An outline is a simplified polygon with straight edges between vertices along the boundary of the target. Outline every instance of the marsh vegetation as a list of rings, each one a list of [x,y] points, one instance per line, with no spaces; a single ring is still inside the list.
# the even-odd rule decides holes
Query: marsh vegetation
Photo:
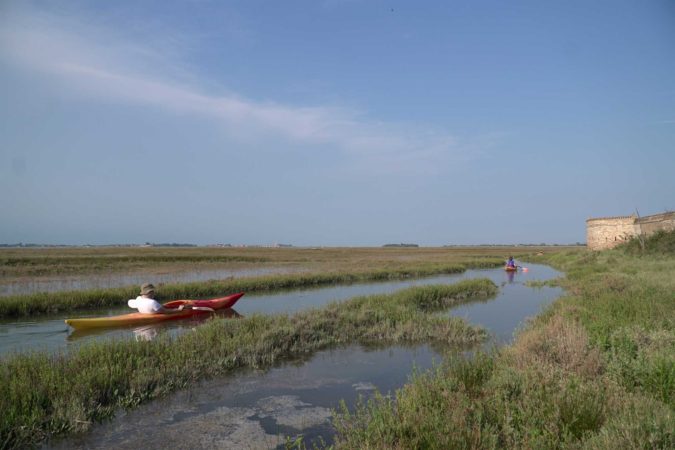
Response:
[[[247,249],[177,248],[159,249],[152,248],[72,249],[0,249],[3,273],[27,274],[33,271],[53,273],[78,273],[82,276],[93,276],[99,270],[119,271],[159,269],[180,271],[187,269],[197,271],[207,266],[241,267],[243,263],[250,268],[291,267],[302,269],[302,273],[268,275],[182,283],[165,283],[160,288],[159,293],[161,301],[224,295],[232,292],[245,291],[249,293],[344,283],[397,279],[456,273],[469,269],[498,267],[503,264],[504,256],[512,253],[517,255],[518,248],[477,248],[472,247],[447,249],[429,248],[387,248],[269,249],[253,248]],[[0,297],[0,317],[18,317],[121,305],[137,295],[136,285],[111,288],[56,292],[46,292]],[[7,282],[11,276],[0,277],[0,282]]]
[[[392,398],[380,396],[371,401],[361,403],[355,412],[343,407],[334,419],[338,434],[337,448],[675,448],[675,254],[663,248],[675,235],[658,235],[636,256],[635,242],[608,252],[565,252],[531,258],[567,272],[560,283],[568,293],[529,324],[512,345],[492,354],[478,356],[472,359],[447,360],[433,371],[417,375]]]
[[[324,348],[360,343],[390,344],[432,342],[444,345],[469,345],[483,341],[487,336],[485,331],[458,318],[435,314],[454,305],[495,295],[498,289],[489,279],[465,280],[452,285],[414,287],[392,294],[361,297],[292,315],[256,315],[240,320],[214,320],[176,338],[166,337],[150,342],[123,340],[85,345],[67,354],[28,353],[15,355],[0,361],[0,441],[9,447],[33,444],[48,437],[85,430],[93,424],[111,417],[120,408],[129,408],[172,391],[186,387],[198,380],[225,373],[240,367],[268,367],[282,358],[310,353]]]
[[[0,248],[0,281],[4,282],[24,277],[38,277],[73,275],[91,275],[103,273],[123,272],[204,270],[209,268],[232,269],[274,267],[298,267],[314,272],[341,271],[361,271],[379,268],[384,270],[419,264],[461,264],[475,259],[502,258],[511,254],[523,254],[538,251],[550,252],[556,250],[551,247],[534,248],[510,247],[400,248],[278,248],[240,247],[224,248],[196,247],[180,248],[166,247],[98,247],[94,248]]]

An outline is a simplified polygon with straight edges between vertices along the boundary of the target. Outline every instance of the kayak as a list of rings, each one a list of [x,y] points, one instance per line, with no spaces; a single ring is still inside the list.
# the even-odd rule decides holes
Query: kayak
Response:
[[[171,320],[183,319],[201,314],[207,314],[211,311],[187,309],[179,313],[169,314],[153,314],[133,313],[109,317],[73,319],[66,319],[65,323],[77,330],[136,325],[142,325]],[[225,297],[208,300],[177,300],[168,302],[162,305],[166,308],[175,309],[182,305],[190,305],[196,307],[209,308],[215,310],[231,308],[245,293],[242,292]]]
[[[505,271],[509,272],[513,272],[517,271],[517,267],[512,267],[506,266],[505,269]]]

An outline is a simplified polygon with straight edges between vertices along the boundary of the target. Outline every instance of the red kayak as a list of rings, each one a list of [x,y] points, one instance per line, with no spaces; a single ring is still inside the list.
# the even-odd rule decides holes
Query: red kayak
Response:
[[[77,330],[96,328],[103,328],[134,325],[142,325],[170,320],[175,320],[190,317],[201,314],[208,314],[209,310],[197,310],[187,309],[179,313],[169,314],[154,314],[132,313],[118,316],[94,318],[70,319],[66,319],[65,323]],[[216,310],[230,308],[245,294],[242,292],[225,297],[208,300],[177,300],[168,302],[163,305],[166,308],[175,309],[183,305],[188,305]]]

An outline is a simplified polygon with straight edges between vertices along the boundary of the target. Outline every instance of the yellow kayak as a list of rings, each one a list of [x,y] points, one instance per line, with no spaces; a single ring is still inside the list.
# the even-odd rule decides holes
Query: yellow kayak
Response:
[[[143,325],[170,320],[174,320],[186,318],[201,314],[206,314],[208,311],[202,310],[185,309],[183,312],[171,314],[153,314],[133,313],[109,317],[72,319],[66,319],[65,323],[77,330],[91,329],[96,328],[105,328],[136,325]],[[164,308],[177,308],[182,305],[188,305],[214,310],[230,308],[245,294],[242,292],[225,297],[208,300],[176,300],[164,304]]]

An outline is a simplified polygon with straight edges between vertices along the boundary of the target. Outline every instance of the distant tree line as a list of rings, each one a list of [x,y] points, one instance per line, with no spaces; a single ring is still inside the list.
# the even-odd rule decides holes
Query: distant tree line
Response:
[[[197,245],[195,244],[183,243],[154,243],[146,242],[145,244],[146,246],[159,247],[197,247]]]
[[[420,246],[418,244],[406,243],[401,243],[399,244],[386,244],[382,246],[385,247],[412,247],[416,248]]]
[[[139,244],[104,244],[100,245],[84,244],[73,245],[59,244],[49,244],[27,243],[20,243],[22,242],[13,244],[0,243],[0,248],[13,248],[17,247],[22,248],[61,248],[94,247],[139,247]],[[194,244],[182,243],[151,243],[147,242],[142,246],[163,247],[198,247]]]
[[[70,245],[48,244],[25,243],[24,243],[19,242],[21,243],[11,244],[0,244],[0,247],[4,248],[13,247],[71,247]]]

